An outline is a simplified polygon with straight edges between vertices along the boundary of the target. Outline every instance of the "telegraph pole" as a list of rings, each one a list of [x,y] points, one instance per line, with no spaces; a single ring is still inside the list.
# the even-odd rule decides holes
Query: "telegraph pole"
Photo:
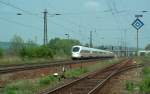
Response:
[[[125,43],[124,44],[125,50],[124,48],[125,52],[125,56],[127,56],[128,52],[127,51],[127,44],[126,35],[127,29],[125,29],[124,32]]]
[[[90,46],[92,49],[93,45],[93,32],[91,29],[90,34]],[[96,32],[96,28],[95,31],[94,32]]]
[[[93,46],[92,41],[92,32],[94,31],[90,31],[90,47],[92,47]]]
[[[44,15],[44,37],[43,42],[44,40],[44,44],[45,46],[48,42],[47,33],[47,12],[48,14],[47,9],[45,9],[43,13]]]

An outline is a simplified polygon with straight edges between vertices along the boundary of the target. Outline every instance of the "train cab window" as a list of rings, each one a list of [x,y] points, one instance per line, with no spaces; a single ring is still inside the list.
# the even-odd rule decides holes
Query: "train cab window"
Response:
[[[73,52],[78,52],[79,51],[79,47],[74,47],[73,50]]]

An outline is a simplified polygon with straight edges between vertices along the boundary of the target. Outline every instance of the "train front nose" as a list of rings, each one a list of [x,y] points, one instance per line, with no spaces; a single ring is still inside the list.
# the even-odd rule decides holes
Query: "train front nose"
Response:
[[[81,47],[75,46],[72,48],[72,57],[73,59],[77,59],[80,58],[80,50],[79,52],[80,48]]]
[[[75,58],[80,58],[80,56],[79,52],[72,52],[72,57]]]

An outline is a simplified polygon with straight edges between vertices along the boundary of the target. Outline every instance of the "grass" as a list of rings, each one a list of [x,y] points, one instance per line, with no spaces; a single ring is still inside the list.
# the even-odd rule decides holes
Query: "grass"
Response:
[[[6,85],[3,91],[3,94],[33,94],[33,92],[34,92],[38,89],[39,85],[37,84],[35,84],[35,82],[31,80],[20,80],[22,81],[17,81],[13,83]]]
[[[134,91],[135,85],[132,81],[126,81],[126,85],[125,86],[126,90],[130,91],[128,92],[133,92]]]
[[[139,84],[140,92],[143,94],[150,94],[150,77],[145,77]]]
[[[150,62],[150,55],[146,55],[148,56],[144,56],[134,57],[135,61],[137,61],[139,63],[143,63]]]
[[[52,84],[60,79],[57,77],[55,77],[51,75],[47,76],[46,76],[39,79],[39,82],[40,86],[44,86],[47,85]]]
[[[88,69],[86,68],[76,68],[76,69],[65,72],[65,77],[70,78],[77,77],[84,73],[87,73],[88,71]]]
[[[95,71],[95,70],[104,68],[117,62],[116,60],[111,60],[107,61],[99,62],[91,66],[80,68],[78,68],[65,72],[65,76],[68,77],[77,77],[81,75],[82,74],[89,72]]]
[[[143,76],[150,76],[150,67],[144,67],[142,70]]]
[[[52,85],[57,83],[58,79],[58,77],[54,77],[53,75],[49,75],[47,76],[35,79],[22,80],[11,83],[6,85],[4,89],[2,90],[2,94],[34,94],[34,93],[39,91],[40,89],[45,87],[49,85],[50,84]]]
[[[11,56],[12,57],[8,56],[8,57],[4,57],[0,58],[0,65],[4,65],[15,64],[23,64],[28,63],[29,64],[42,62],[45,63],[43,62],[48,62],[56,60],[64,60],[69,58],[56,58],[52,59],[48,58],[23,58],[25,59],[15,56],[13,57]]]
[[[137,88],[140,90],[137,90],[141,93],[139,94],[150,94],[150,67],[148,66],[144,66],[146,67],[143,67],[141,76],[142,78],[142,80],[136,84],[131,84],[134,82],[129,82],[129,80],[126,84],[126,88],[127,86],[126,90],[128,90],[130,92],[134,92],[136,87]],[[150,56],[146,56],[144,57],[140,57],[136,58],[137,62],[142,63],[146,63],[150,62]]]
[[[95,70],[104,68],[113,64],[119,61],[117,60],[108,60],[110,61],[106,61],[100,62],[88,67],[88,71],[90,72],[95,71]]]
[[[150,67],[144,67],[142,71],[142,76],[143,74],[142,79],[142,80],[139,84],[140,92],[146,94],[150,94]]]
[[[34,94],[40,90],[47,87],[55,85],[61,80],[62,80],[62,78],[53,76],[54,75],[47,75],[49,76],[45,76],[34,79],[21,80],[13,82],[14,83],[9,83],[3,88],[2,93],[3,94]],[[116,63],[116,61],[112,60],[108,61],[100,62],[91,66],[87,67],[78,68],[70,70],[65,72],[65,77],[69,78],[72,77],[77,77],[85,73],[97,70],[98,69],[103,68],[114,63]]]

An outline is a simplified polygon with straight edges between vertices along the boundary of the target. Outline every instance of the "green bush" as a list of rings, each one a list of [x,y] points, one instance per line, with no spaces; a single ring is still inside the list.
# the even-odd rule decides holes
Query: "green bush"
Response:
[[[133,92],[135,87],[133,82],[131,81],[126,81],[126,85],[124,86],[126,86],[126,90],[130,91],[128,92]]]
[[[2,88],[2,92],[0,92],[0,94],[36,94],[36,92],[38,92],[40,88],[42,88],[48,85],[52,85],[56,83],[58,80],[58,78],[53,76],[54,75],[51,75],[47,76],[41,77],[37,79],[32,80],[34,79],[25,80],[21,80],[6,84],[4,88]]]
[[[44,77],[40,79],[39,84],[43,86],[43,85],[47,85],[52,83],[58,81],[58,78],[51,75]]]
[[[150,76],[150,68],[148,67],[144,67],[146,68],[143,68],[142,73],[143,71],[143,76]]]
[[[33,91],[34,93],[37,89],[38,85],[37,84],[33,84],[31,81],[27,80],[21,80],[23,81],[18,81],[14,83],[9,84],[5,86],[4,91],[5,93],[3,94],[33,94]]]
[[[150,94],[150,77],[147,77],[145,78],[141,81],[139,87],[140,85],[140,91],[145,94]]]
[[[46,46],[35,46],[33,47],[24,47],[20,52],[20,56],[24,57],[35,58],[53,58],[52,50]]]
[[[35,58],[53,58],[54,56],[57,57],[68,58],[71,54],[71,50],[72,46],[80,44],[80,42],[76,40],[72,40],[55,38],[56,39],[51,39],[49,43],[45,46],[38,46],[33,43],[28,43],[21,48],[20,51],[20,56],[24,58],[24,57]]]
[[[144,94],[150,94],[150,68],[148,67],[144,67],[142,71],[143,73],[143,78],[141,82],[139,84],[140,92]]]
[[[43,46],[39,47],[36,53],[37,55],[37,57],[47,57],[52,58],[53,56],[52,51],[49,47],[48,49],[48,46]]]

